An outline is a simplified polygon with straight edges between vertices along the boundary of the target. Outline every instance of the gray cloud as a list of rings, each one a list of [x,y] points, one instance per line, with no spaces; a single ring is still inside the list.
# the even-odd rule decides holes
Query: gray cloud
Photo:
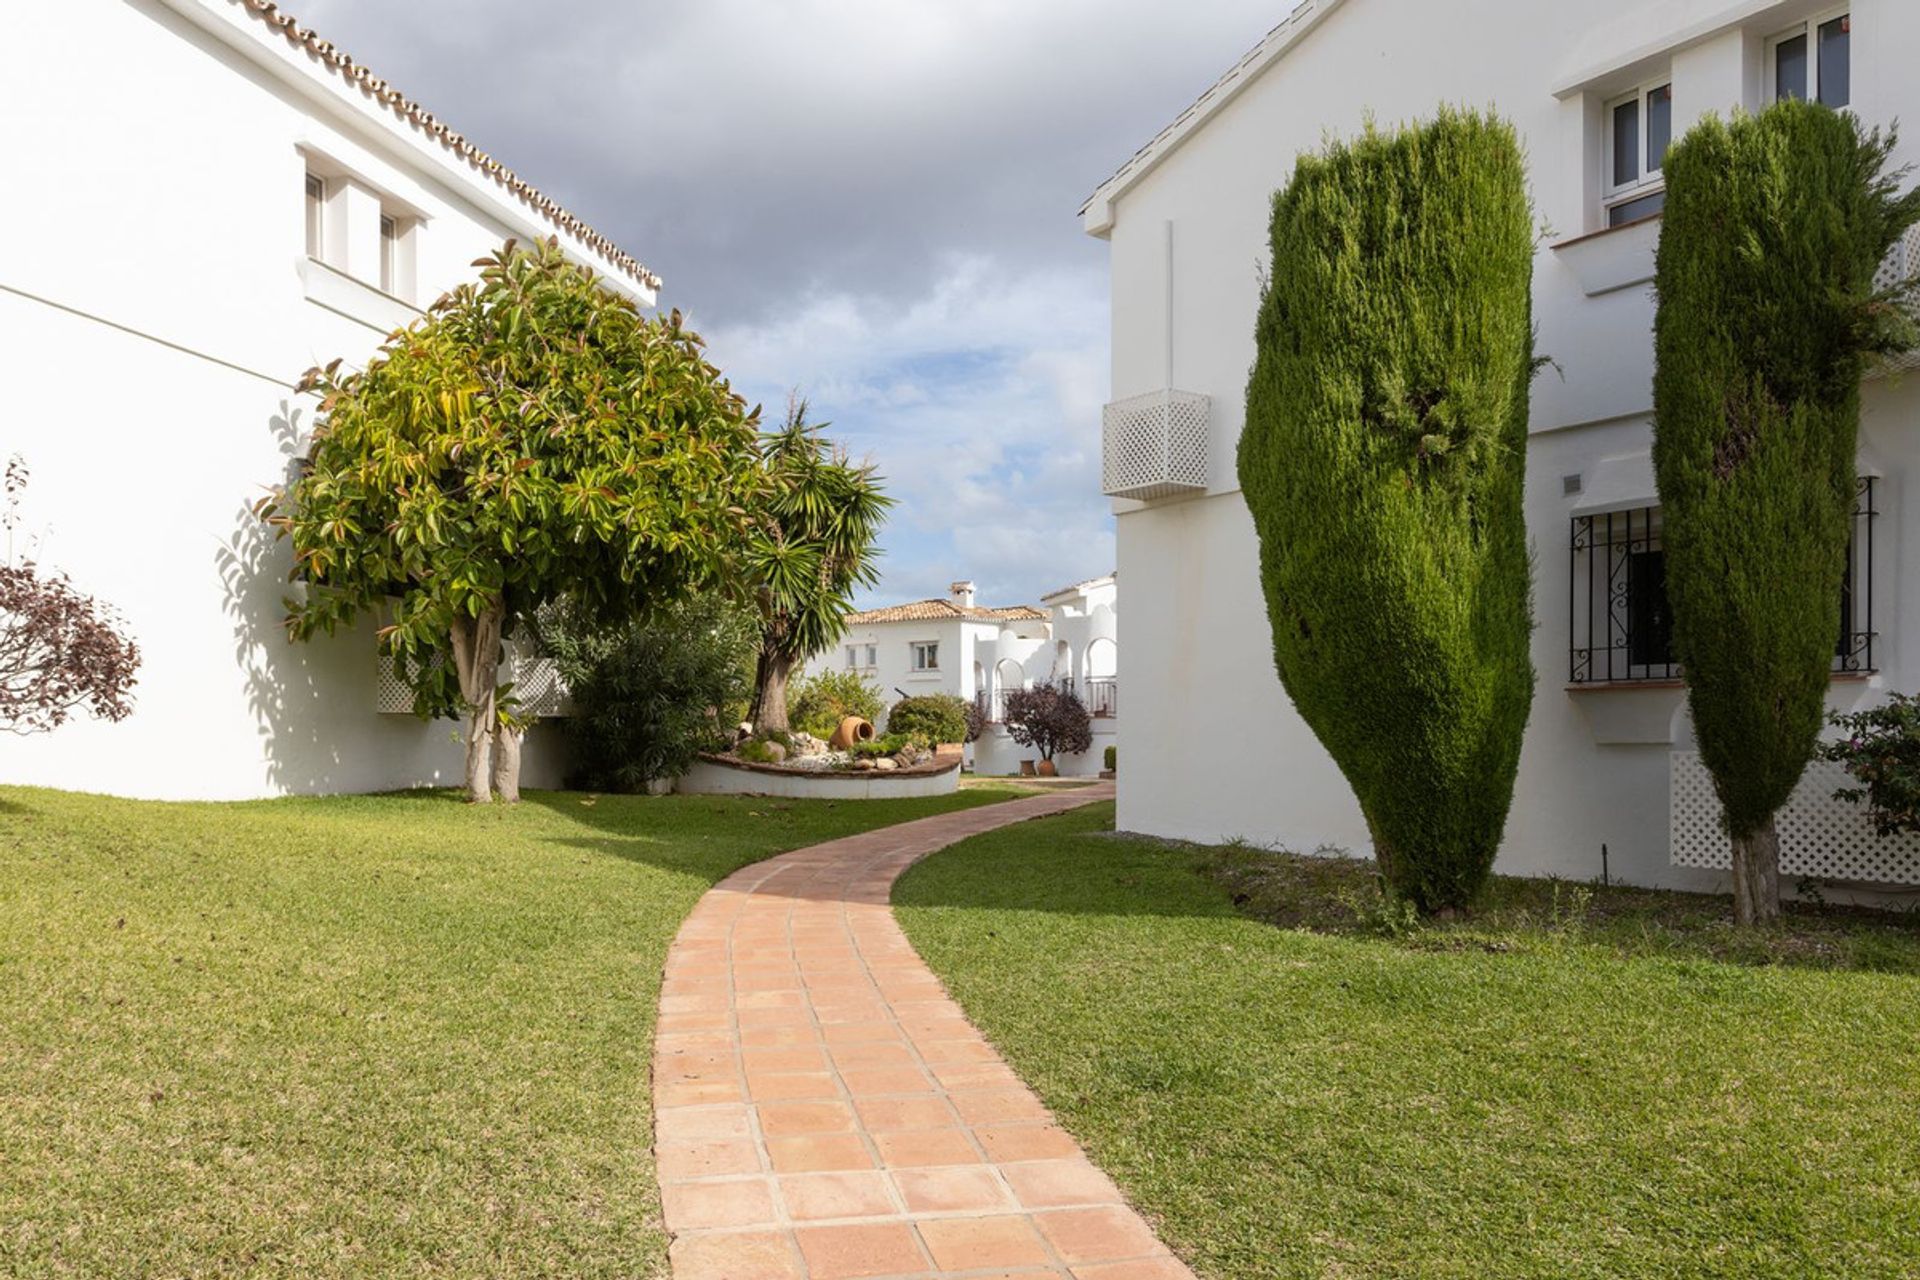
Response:
[[[1089,191],[1283,16],[1286,1],[1216,0],[1197,5],[1081,0],[718,0],[677,4],[555,0],[299,0],[297,14],[662,274],[664,303],[684,308],[709,335],[712,353],[747,393],[777,409],[788,388],[800,387],[852,448],[877,460],[902,503],[887,532],[886,598],[935,594],[954,576],[976,577],[988,599],[1011,602],[1112,568],[1111,518],[1098,491],[1098,408],[1107,387],[1105,249],[1081,233],[1075,211]]]

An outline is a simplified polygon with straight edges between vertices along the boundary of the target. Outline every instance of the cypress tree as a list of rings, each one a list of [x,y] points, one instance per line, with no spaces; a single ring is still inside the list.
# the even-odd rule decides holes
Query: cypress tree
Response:
[[[1272,201],[1270,275],[1263,292],[1238,465],[1257,533],[1277,671],[1295,705],[1346,776],[1365,815],[1388,887],[1426,912],[1466,905],[1486,881],[1504,827],[1532,696],[1530,566],[1522,500],[1532,354],[1531,281],[1534,231],[1521,148],[1510,125],[1491,115],[1445,110],[1431,123],[1391,133],[1370,129],[1357,141],[1301,158],[1291,181]]]
[[[1861,379],[1872,354],[1910,344],[1913,329],[1893,295],[1874,292],[1874,275],[1891,247],[1920,214],[1915,194],[1901,196],[1885,165],[1895,139],[1823,106],[1791,100],[1727,122],[1711,118],[1692,129],[1665,157],[1667,199],[1656,273],[1657,292],[1654,461],[1665,520],[1666,580],[1674,621],[1674,651],[1683,668],[1698,745],[1721,800],[1732,842],[1736,920],[1744,925],[1779,915],[1776,815],[1816,749],[1836,639],[1852,509]]]

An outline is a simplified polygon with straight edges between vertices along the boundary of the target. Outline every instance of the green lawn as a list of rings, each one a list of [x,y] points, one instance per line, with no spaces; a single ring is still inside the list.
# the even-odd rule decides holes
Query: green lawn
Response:
[[[1103,835],[1113,811],[1106,805],[976,838],[921,863],[895,890],[905,930],[962,1004],[1196,1269],[1215,1280],[1292,1276],[1853,1277],[1920,1275],[1920,980],[1909,971],[1915,924],[1850,918],[1839,933],[1882,937],[1802,964],[1720,960],[1669,917],[1637,944],[1630,924],[1584,925],[1605,912],[1562,886],[1563,913],[1518,911],[1511,886],[1495,896],[1506,912],[1452,930],[1375,925],[1330,932],[1275,927],[1237,912],[1250,857]],[[1266,912],[1284,919],[1268,880]]]
[[[519,808],[471,808],[444,794],[176,805],[0,788],[0,1276],[643,1276],[665,1272],[651,1145],[648,1059],[666,945],[701,892],[728,871],[781,850],[935,812],[993,802],[1009,793],[984,787],[939,800],[850,803],[535,795]]]

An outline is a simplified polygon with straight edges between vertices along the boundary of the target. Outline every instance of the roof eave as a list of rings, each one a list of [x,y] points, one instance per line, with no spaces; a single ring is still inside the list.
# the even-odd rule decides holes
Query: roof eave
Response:
[[[1156,136],[1147,143],[1091,194],[1080,210],[1084,233],[1101,239],[1109,236],[1116,220],[1114,206],[1118,199],[1152,172],[1202,126],[1233,101],[1340,6],[1345,0],[1300,0],[1290,14]]]

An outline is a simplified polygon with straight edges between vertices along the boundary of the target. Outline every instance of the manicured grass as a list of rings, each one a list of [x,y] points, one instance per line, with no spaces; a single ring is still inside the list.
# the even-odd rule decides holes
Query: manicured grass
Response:
[[[537,794],[517,809],[467,807],[444,793],[179,806],[0,788],[0,1276],[642,1276],[665,1273],[651,1145],[649,1058],[663,955],[685,912],[723,874],[774,852],[919,816],[993,802],[1008,793],[984,787],[943,799],[844,803]]]
[[[1906,974],[1811,965],[1731,963],[1670,946],[1641,951],[1553,920],[1477,922],[1459,946],[1424,928],[1400,936],[1278,928],[1238,913],[1211,852],[1101,834],[1113,817],[1105,805],[983,836],[931,857],[899,882],[895,900],[908,935],[976,1021],[1202,1275],[1220,1280],[1291,1276],[1846,1277],[1920,1274],[1920,980]]]

